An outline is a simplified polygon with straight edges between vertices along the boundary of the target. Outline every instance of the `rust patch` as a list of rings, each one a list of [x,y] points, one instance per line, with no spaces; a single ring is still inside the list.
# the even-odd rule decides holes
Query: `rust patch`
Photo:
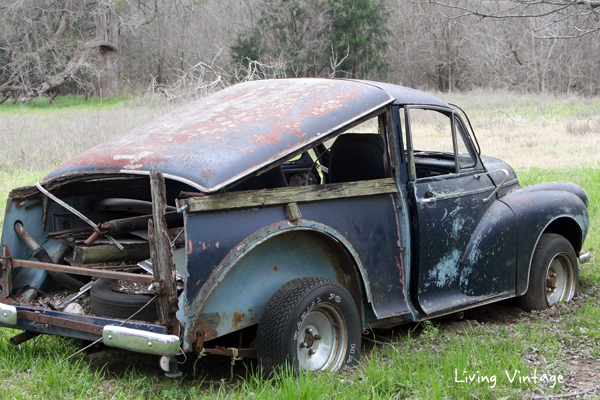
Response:
[[[217,247],[215,248],[219,248],[220,246],[220,242],[216,242],[215,246]]]
[[[199,279],[196,283],[196,286],[200,285],[200,284],[202,280],[201,278],[200,281]]]
[[[189,241],[188,246],[188,254],[192,254],[193,252],[193,243],[190,239]]]
[[[276,266],[274,266],[273,269],[274,272],[278,272],[278,267]]]
[[[218,313],[202,313],[197,319],[194,326],[193,332],[203,332],[204,340],[211,340],[217,336],[217,328],[221,320],[221,318]],[[194,342],[197,334],[194,334],[193,338],[190,343]]]
[[[404,285],[403,267],[403,263],[402,258],[398,259],[400,258],[396,257],[396,261],[397,267],[399,271],[399,281],[401,285]]]
[[[233,314],[232,321],[232,326],[233,330],[238,330],[246,326],[245,321],[246,323],[246,314],[245,312],[241,312],[236,309]]]
[[[206,248],[206,243],[202,242],[201,241],[203,251],[206,251],[207,246]]]

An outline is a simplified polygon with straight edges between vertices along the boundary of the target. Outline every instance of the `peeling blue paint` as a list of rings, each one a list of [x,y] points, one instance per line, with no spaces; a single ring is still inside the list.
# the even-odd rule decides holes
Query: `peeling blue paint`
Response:
[[[465,224],[465,219],[461,217],[458,217],[453,221],[452,226],[452,231],[451,235],[455,238],[456,238]]]
[[[434,282],[437,287],[443,287],[448,285],[455,280],[458,274],[458,262],[460,257],[460,253],[458,250],[454,249],[451,253],[447,254],[429,273],[430,280],[434,280]]]

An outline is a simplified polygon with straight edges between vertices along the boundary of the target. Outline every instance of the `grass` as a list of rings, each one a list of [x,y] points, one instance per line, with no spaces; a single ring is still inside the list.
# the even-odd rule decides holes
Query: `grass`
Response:
[[[192,378],[193,358],[181,367],[188,374],[180,380],[168,380],[158,371],[156,357],[137,357],[127,352],[111,352],[108,359],[96,359],[93,353],[65,359],[83,345],[79,341],[49,336],[40,336],[15,348],[7,340],[18,331],[0,328],[0,399],[42,398],[153,399],[171,398],[184,399],[208,398],[227,399],[449,399],[516,399],[545,395],[564,395],[587,390],[598,384],[600,364],[600,263],[596,258],[600,247],[600,164],[600,153],[595,151],[600,133],[586,133],[580,146],[592,146],[589,159],[565,150],[576,148],[569,141],[582,139],[566,130],[566,122],[595,110],[599,100],[550,98],[493,94],[487,97],[482,93],[454,94],[456,104],[465,104],[479,134],[484,155],[495,152],[515,167],[523,185],[560,180],[572,181],[582,186],[589,195],[590,230],[584,247],[592,252],[592,262],[581,266],[582,293],[575,301],[540,313],[515,315],[517,309],[508,301],[468,312],[464,320],[437,320],[399,327],[392,331],[382,331],[365,338],[362,360],[358,368],[334,373],[304,373],[296,377],[285,371],[275,376],[262,376],[254,361],[246,360],[236,363],[236,379],[229,384],[229,360],[211,357],[198,362],[199,378]],[[90,137],[101,139],[115,135],[169,108],[150,107],[134,102],[121,102],[112,106],[84,107],[42,107],[38,110],[16,108],[0,111],[0,151],[8,149],[10,154],[0,154],[0,202],[4,204],[7,193],[12,187],[34,183],[45,175],[48,169],[95,143]],[[546,162],[555,141],[563,157],[552,165]],[[517,378],[546,374],[548,381],[524,382]],[[18,150],[37,148],[38,155],[19,158]],[[549,378],[563,376],[564,383],[552,383]],[[48,146],[48,140],[57,140],[61,146]],[[548,133],[548,117],[555,127]],[[86,132],[86,137],[77,142],[80,132]],[[474,377],[473,382],[464,382],[469,375]],[[597,398],[598,394],[589,393],[587,398]],[[12,135],[9,141],[4,132]],[[508,379],[516,373],[514,381]]]
[[[131,99],[123,97],[117,97],[103,100],[95,97],[91,97],[86,100],[84,96],[78,95],[66,95],[57,97],[51,104],[49,97],[42,97],[34,98],[32,101],[25,105],[19,103],[7,102],[1,105],[0,106],[0,112],[11,113],[17,110],[28,110],[31,112],[38,112],[44,110],[54,111],[58,109],[69,108],[75,108],[79,109],[88,108],[92,108],[96,109],[101,108],[110,108],[127,102]]]

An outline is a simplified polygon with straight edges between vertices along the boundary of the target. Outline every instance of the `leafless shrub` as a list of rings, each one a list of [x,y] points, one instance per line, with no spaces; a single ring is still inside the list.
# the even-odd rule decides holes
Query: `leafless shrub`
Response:
[[[581,136],[593,133],[600,133],[600,117],[596,117],[585,120],[574,119],[576,118],[571,119],[566,123],[565,128],[568,133],[572,135],[581,135]]]

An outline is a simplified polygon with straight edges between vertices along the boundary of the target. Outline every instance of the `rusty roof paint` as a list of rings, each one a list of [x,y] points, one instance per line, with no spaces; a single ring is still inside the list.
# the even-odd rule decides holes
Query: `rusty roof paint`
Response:
[[[173,111],[94,148],[62,164],[44,178],[44,183],[60,176],[94,173],[123,173],[146,174],[153,168],[164,173],[166,177],[185,182],[202,191],[213,192],[323,137],[393,101],[393,97],[384,90],[369,83],[349,80],[308,78],[253,81],[232,86]]]

